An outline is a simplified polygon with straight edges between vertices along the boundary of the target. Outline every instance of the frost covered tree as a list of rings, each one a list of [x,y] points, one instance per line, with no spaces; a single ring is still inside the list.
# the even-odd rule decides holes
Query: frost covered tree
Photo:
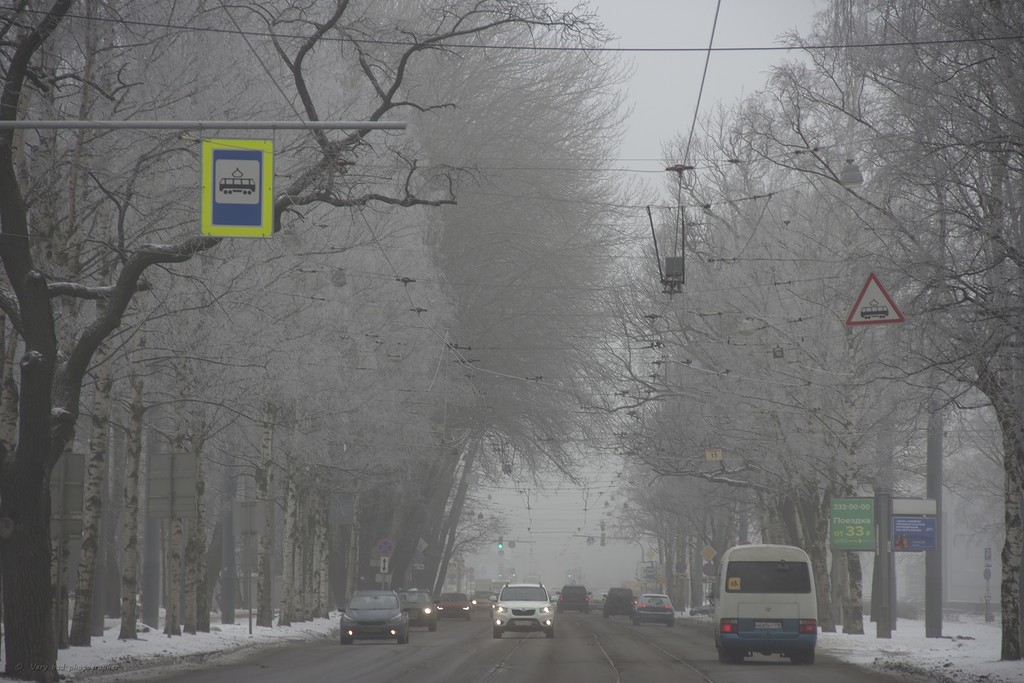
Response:
[[[0,306],[21,342],[17,406],[4,406],[18,421],[18,436],[0,454],[0,532],[7,672],[20,678],[56,679],[49,587],[49,474],[74,434],[80,404],[82,381],[100,345],[120,324],[135,294],[148,286],[150,268],[183,263],[221,244],[219,239],[196,234],[188,169],[193,163],[189,145],[174,136],[123,133],[94,135],[0,129],[0,253],[6,278],[0,296]],[[404,89],[408,68],[429,54],[449,50],[444,41],[496,36],[508,27],[529,26],[585,43],[594,33],[588,19],[525,1],[505,0],[417,6],[416,17],[403,14],[398,7],[343,1],[316,3],[299,10],[285,3],[265,3],[249,15],[233,9],[204,13],[200,3],[87,3],[89,12],[71,17],[72,0],[22,3],[1,13],[3,79],[0,85],[0,121],[60,118],[68,110],[93,118],[248,118],[253,114],[319,120],[323,111],[372,122],[400,117],[404,112],[449,106],[454,103]],[[282,165],[292,178],[275,196],[275,213],[285,229],[301,229],[302,207],[321,205],[339,207],[440,205],[454,200],[446,188],[427,183],[409,154],[392,154],[398,146],[376,145],[368,130],[342,134],[314,131],[288,137]],[[197,48],[248,51],[242,39],[226,47],[222,30],[235,22],[251,31],[258,25],[264,36],[254,48],[262,57],[279,57],[280,70],[252,73],[252,60],[173,60],[170,54],[192,54]],[[111,225],[68,211],[78,199],[90,207],[123,200],[137,188],[146,188],[143,210]],[[109,41],[94,68],[115,78],[87,77],[82,71],[90,56],[82,35],[95,21],[132,39]],[[83,267],[94,255],[90,250],[117,256],[115,268],[106,281]],[[351,173],[359,159],[381,163],[373,178]],[[213,80],[232,87],[206,90],[220,102],[198,102],[195,95]],[[291,92],[276,104],[254,101],[253,93]],[[82,308],[81,318],[58,314],[66,303]],[[351,67],[342,74],[324,69],[341,58]],[[75,183],[57,170],[71,168]],[[370,12],[374,6],[391,15]]]

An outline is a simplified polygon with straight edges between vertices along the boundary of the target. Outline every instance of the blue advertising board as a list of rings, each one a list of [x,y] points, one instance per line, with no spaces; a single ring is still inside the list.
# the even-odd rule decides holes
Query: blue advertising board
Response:
[[[937,549],[937,541],[936,520],[935,516],[893,516],[893,551],[931,551]]]

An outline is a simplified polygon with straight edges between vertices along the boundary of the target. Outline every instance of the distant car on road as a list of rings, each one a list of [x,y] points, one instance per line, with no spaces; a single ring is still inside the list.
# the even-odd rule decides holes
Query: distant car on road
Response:
[[[408,622],[406,614],[402,611],[399,596],[393,591],[355,591],[340,618],[340,644],[347,645],[358,639],[395,639],[398,644],[407,644],[409,639]]]
[[[611,616],[618,615],[632,617],[635,603],[634,595],[631,589],[627,588],[611,588],[608,592],[603,608],[603,615],[606,619]]]
[[[465,593],[449,592],[445,592],[440,595],[435,603],[439,611],[439,616],[443,618],[463,618],[467,620],[471,619],[471,614],[472,604]]]
[[[426,626],[430,632],[436,631],[439,613],[429,591],[422,589],[409,589],[398,592],[402,610],[406,614],[409,626]]]
[[[565,585],[561,590],[559,600],[557,604],[557,611],[561,612],[571,610],[580,611],[588,614],[590,610],[590,594],[583,585],[572,585]]]
[[[670,627],[674,627],[675,615],[674,608],[668,595],[647,593],[639,596],[636,600],[633,613],[633,624],[637,625],[644,622],[652,622],[663,623]]]
[[[494,593],[489,591],[477,591],[472,594],[470,601],[474,609],[479,610],[491,610],[498,596]]]

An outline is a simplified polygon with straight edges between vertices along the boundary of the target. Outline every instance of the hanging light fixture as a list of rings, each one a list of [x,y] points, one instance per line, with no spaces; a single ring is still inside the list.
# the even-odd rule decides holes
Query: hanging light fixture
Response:
[[[863,175],[859,167],[855,164],[853,159],[847,159],[846,164],[841,173],[840,178],[840,182],[844,187],[849,188],[859,187],[864,181]]]

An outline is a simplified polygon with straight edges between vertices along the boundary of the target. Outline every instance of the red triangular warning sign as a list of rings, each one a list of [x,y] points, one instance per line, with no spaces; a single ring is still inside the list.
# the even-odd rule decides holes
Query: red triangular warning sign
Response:
[[[899,310],[874,273],[870,273],[846,321],[847,326],[858,325],[895,323],[905,322],[905,318]]]

